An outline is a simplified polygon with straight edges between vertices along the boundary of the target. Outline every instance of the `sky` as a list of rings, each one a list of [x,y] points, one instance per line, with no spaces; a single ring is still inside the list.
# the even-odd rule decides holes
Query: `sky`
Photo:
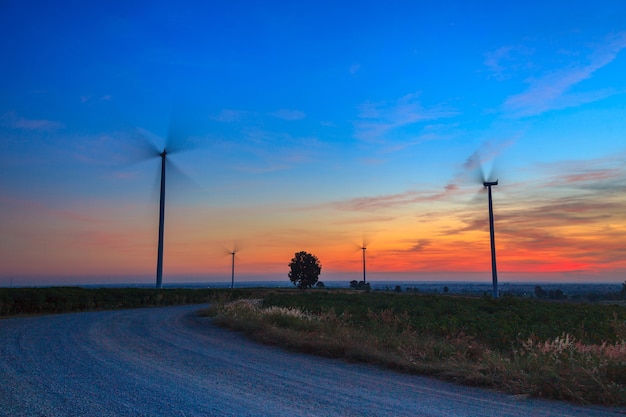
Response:
[[[240,280],[287,280],[288,262],[301,249],[318,256],[322,267],[321,281],[362,277],[362,245],[366,246],[367,273],[376,279],[491,281],[488,202],[482,179],[500,181],[492,188],[499,281],[624,282],[626,274],[626,4],[622,0],[497,2],[333,1],[64,1],[2,0],[0,8],[0,286],[153,282],[156,268],[159,157],[147,158],[146,147],[180,149],[167,157],[164,283],[231,280],[231,251],[236,248],[235,275]]]

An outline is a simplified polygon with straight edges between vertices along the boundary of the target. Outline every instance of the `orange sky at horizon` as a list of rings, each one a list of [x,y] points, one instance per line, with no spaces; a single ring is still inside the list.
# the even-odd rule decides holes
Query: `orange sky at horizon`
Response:
[[[230,250],[237,241],[236,273],[244,275],[286,274],[288,263],[295,252],[305,250],[317,255],[325,271],[362,273],[362,251],[358,248],[364,238],[368,248],[366,254],[368,272],[455,274],[484,272],[487,278],[491,269],[486,192],[472,197],[471,193],[463,192],[448,200],[397,202],[397,196],[384,203],[384,196],[375,197],[378,206],[374,208],[363,200],[358,203],[367,206],[367,212],[333,208],[318,210],[279,204],[254,209],[197,205],[168,207],[165,235],[165,275],[230,276]],[[528,274],[553,276],[557,274],[581,274],[593,280],[622,282],[626,264],[625,250],[620,237],[626,234],[622,211],[624,200],[622,196],[610,196],[598,202],[569,193],[551,200],[531,199],[525,204],[521,199],[524,183],[494,189],[494,204],[498,269],[501,279],[506,280],[507,274]],[[11,250],[2,250],[3,277],[30,275],[44,277],[48,275],[89,276],[150,275],[155,266],[156,240],[155,208],[151,205],[100,209],[96,203],[75,204],[71,211],[54,209],[33,202],[4,199],[2,203],[12,205],[10,224],[23,235],[27,231],[38,239],[13,242]],[[602,215],[592,215],[598,204],[602,204]],[[245,239],[231,239],[242,235]],[[519,200],[510,202],[512,196]]]

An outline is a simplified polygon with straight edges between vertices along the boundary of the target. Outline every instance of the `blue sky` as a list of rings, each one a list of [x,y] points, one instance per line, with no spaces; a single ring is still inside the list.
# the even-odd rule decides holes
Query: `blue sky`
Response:
[[[494,191],[499,264],[504,279],[623,281],[626,265],[624,204],[626,187],[626,5],[620,1],[476,3],[446,1],[425,5],[414,2],[208,2],[70,2],[4,1],[0,6],[0,39],[5,58],[0,69],[0,233],[0,277],[34,282],[151,279],[156,253],[156,178],[159,160],[136,162],[145,140],[162,147],[170,131],[193,148],[170,157],[185,176],[169,178],[165,270],[172,279],[221,279],[231,271],[222,250],[240,241],[239,269],[248,276],[286,276],[286,265],[295,251],[307,250],[319,255],[325,274],[359,272],[358,242],[368,235],[370,269],[381,274],[396,272],[419,279],[489,277],[488,229],[486,225],[486,200],[476,174],[478,160],[501,181]]]

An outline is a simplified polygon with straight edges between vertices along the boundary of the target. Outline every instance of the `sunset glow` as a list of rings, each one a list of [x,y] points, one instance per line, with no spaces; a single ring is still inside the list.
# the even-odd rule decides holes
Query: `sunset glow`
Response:
[[[418,2],[353,3],[307,2],[284,7],[283,2],[258,3],[245,1],[216,5],[128,2],[57,4],[27,0],[0,5],[0,41],[6,59],[0,70],[0,286],[12,284],[153,282],[156,263],[159,158],[146,159],[142,150],[149,142],[162,149],[170,132],[191,149],[171,154],[167,177],[164,282],[230,280],[230,250],[237,245],[236,270],[242,280],[287,280],[287,265],[296,251],[312,251],[322,261],[322,280],[358,278],[362,272],[362,243],[366,243],[367,269],[381,279],[438,280],[491,279],[487,199],[479,170],[500,183],[493,188],[497,253],[501,280],[623,282],[626,277],[626,6],[622,1],[499,4],[473,8],[463,2],[446,1],[427,6]]]

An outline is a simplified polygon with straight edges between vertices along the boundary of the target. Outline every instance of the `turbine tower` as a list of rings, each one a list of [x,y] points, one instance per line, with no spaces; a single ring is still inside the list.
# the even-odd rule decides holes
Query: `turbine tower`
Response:
[[[488,201],[489,215],[490,235],[491,253],[492,273],[493,291],[493,295],[494,299],[498,297],[498,282],[497,277],[496,254],[495,242],[494,219],[493,215],[492,194],[492,186],[498,186],[498,180],[494,181],[484,181],[483,186],[488,189]]]
[[[365,254],[367,247],[366,249],[365,245],[361,247],[362,251],[363,263],[363,279],[364,285],[366,282],[366,254]]]
[[[160,190],[160,202],[159,221],[158,244],[157,264],[156,275],[156,289],[162,289],[163,253],[164,231],[165,209],[165,186],[166,160],[167,152],[165,148],[159,155],[161,158],[161,167]]]
[[[229,253],[232,257],[231,280],[231,289],[235,288],[234,287],[234,276],[235,260],[235,256],[236,252],[233,248],[233,251]]]

